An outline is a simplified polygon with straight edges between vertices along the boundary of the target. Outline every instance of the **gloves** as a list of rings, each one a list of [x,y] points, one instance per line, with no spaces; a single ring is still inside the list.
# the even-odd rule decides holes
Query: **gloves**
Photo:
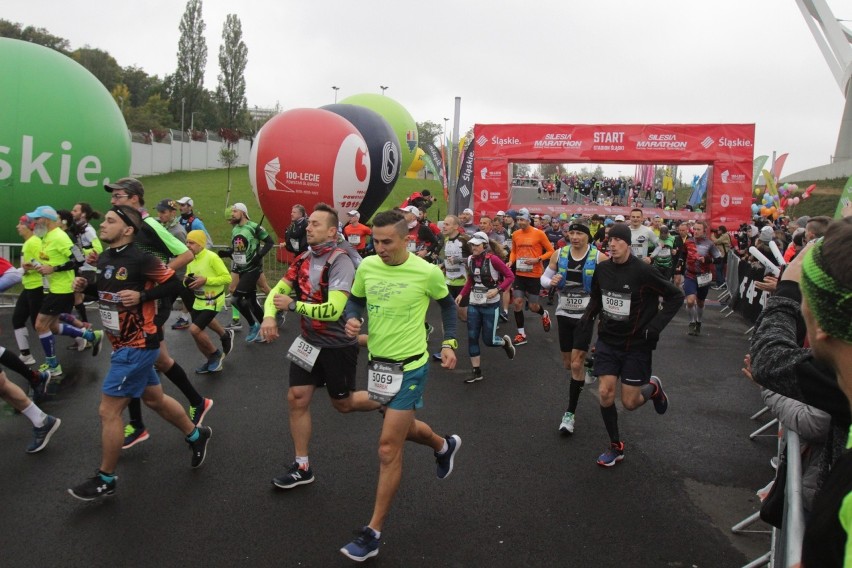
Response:
[[[645,340],[656,345],[657,342],[659,341],[660,335],[658,331],[648,328],[646,328],[643,335],[644,335]]]
[[[233,250],[230,248],[226,248],[224,249],[219,249],[218,248],[217,253],[220,258],[229,258],[232,256]]]

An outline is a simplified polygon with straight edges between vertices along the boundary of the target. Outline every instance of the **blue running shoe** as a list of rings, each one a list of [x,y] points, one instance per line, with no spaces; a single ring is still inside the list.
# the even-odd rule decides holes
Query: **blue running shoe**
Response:
[[[437,477],[440,479],[445,479],[452,473],[453,469],[455,456],[462,444],[462,439],[457,435],[453,435],[451,436],[446,436],[445,438],[448,444],[448,450],[443,454],[438,454],[436,451],[435,455],[437,466]]]
[[[52,436],[60,426],[61,420],[52,416],[47,416],[42,427],[33,427],[33,439],[25,451],[28,453],[36,453],[44,449]]]
[[[249,332],[245,339],[246,342],[250,343],[255,341],[258,337],[260,329],[260,324],[256,322],[256,323],[250,326]]]
[[[619,442],[617,443],[611,443],[611,447],[597,458],[597,464],[606,467],[611,467],[624,459],[624,442]]]
[[[354,561],[361,562],[370,558],[378,555],[379,549],[379,540],[372,529],[366,526],[356,533],[356,538],[344,547],[340,549],[341,553]]]

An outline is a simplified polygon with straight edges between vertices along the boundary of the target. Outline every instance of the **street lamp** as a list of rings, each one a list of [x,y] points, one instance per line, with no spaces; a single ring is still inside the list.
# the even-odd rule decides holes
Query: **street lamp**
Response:
[[[337,98],[338,92],[340,88],[336,86],[335,86],[330,87],[334,90],[334,102],[336,105],[337,101]]]
[[[185,99],[183,96],[181,99],[181,136],[180,140],[181,144],[181,170],[185,169],[184,168],[184,155],[183,157],[184,149],[184,135],[185,137],[184,120]]]
[[[385,93],[385,91],[390,87],[386,86],[381,86],[380,84],[380,88],[382,92],[383,97]]]
[[[190,172],[192,169],[192,145],[191,145],[193,137],[194,127],[194,115],[200,113],[200,111],[193,111],[191,113],[190,136],[190,152],[189,156],[190,162],[189,166]]]

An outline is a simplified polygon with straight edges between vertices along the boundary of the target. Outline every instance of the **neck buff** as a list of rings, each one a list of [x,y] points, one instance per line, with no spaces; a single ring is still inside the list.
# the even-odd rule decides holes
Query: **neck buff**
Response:
[[[329,253],[336,247],[336,243],[332,241],[329,241],[321,244],[311,246],[311,252],[314,256],[318,257]]]
[[[802,265],[802,272],[801,286],[813,314],[819,325],[828,335],[848,343],[852,343],[852,290],[839,282],[825,270],[825,260],[823,256],[823,243],[821,239],[806,256]]]

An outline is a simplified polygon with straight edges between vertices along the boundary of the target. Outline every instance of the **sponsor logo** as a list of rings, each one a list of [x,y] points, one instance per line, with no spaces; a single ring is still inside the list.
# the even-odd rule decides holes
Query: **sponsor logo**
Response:
[[[467,198],[470,194],[470,190],[466,184],[462,184],[459,188],[458,190],[460,194],[461,194],[463,198]]]
[[[397,177],[399,168],[399,158],[397,149],[394,143],[387,141],[382,148],[382,164],[381,179],[383,183],[390,184]]]
[[[502,179],[502,170],[490,170],[486,167],[482,167],[480,171],[480,176],[482,180],[491,179]]]
[[[521,144],[519,138],[515,137],[506,137],[504,138],[496,136],[492,136],[490,140],[492,144],[500,146],[516,146]]]
[[[552,148],[581,149],[582,145],[582,142],[578,140],[573,140],[571,134],[563,133],[547,133],[542,139],[534,141],[534,148]]]
[[[708,136],[702,140],[700,144],[703,148],[707,149],[715,143],[715,141],[712,137]]]
[[[23,135],[21,143],[21,156],[20,169],[18,173],[20,182],[25,183],[33,182],[33,176],[37,176],[39,185],[52,185],[57,182],[61,186],[69,186],[73,174],[76,183],[83,187],[93,187],[109,182],[105,178],[102,182],[97,176],[102,173],[101,160],[95,155],[86,155],[81,157],[74,168],[72,168],[72,156],[68,154],[60,154],[58,159],[59,163],[58,178],[55,182],[49,174],[48,169],[54,170],[54,152],[41,152],[36,157],[34,149],[34,137]],[[5,180],[13,176],[13,166],[7,161],[0,158],[0,180]],[[72,143],[66,140],[60,143],[60,148],[68,153],[72,148]],[[10,153],[11,147],[0,144],[0,155]]]
[[[678,140],[676,134],[652,134],[647,136],[647,140],[640,140],[636,142],[636,150],[687,150],[687,142]]]
[[[725,193],[720,195],[720,206],[726,208],[732,206],[736,207],[744,205],[746,198],[742,196],[732,195]]]
[[[480,135],[477,139],[476,141],[477,145],[481,147],[485,145],[488,141],[488,140],[484,135]]]
[[[114,266],[110,265],[108,265],[104,270],[104,279],[108,279],[112,278],[115,268]]]
[[[745,174],[731,174],[727,169],[721,172],[720,176],[722,183],[743,183],[747,180]]]
[[[480,171],[481,180],[482,179],[487,179],[487,177],[488,171],[486,167],[483,167]]]
[[[740,147],[749,148],[753,146],[752,141],[748,139],[738,138],[732,138],[721,137],[719,140],[719,145],[722,147],[732,148],[736,148]]]
[[[730,195],[726,194],[722,194],[720,197],[720,205],[723,207],[728,207],[730,204]]]
[[[406,133],[406,142],[410,152],[414,152],[417,145],[417,135],[416,131],[412,130],[408,130]]]
[[[119,267],[115,274],[116,281],[117,280],[118,280],[122,281],[127,279],[128,275],[126,267],[122,266],[123,267]]]

